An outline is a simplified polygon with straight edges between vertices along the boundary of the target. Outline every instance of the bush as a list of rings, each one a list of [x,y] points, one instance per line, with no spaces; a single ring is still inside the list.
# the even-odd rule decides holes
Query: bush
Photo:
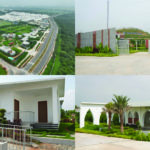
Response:
[[[90,110],[89,110],[86,115],[85,117],[85,121],[88,122],[94,123],[93,122],[93,116]]]
[[[148,138],[143,132],[141,133],[140,133],[135,136],[135,140],[142,141],[148,141],[149,136]]]
[[[59,130],[60,131],[66,131],[64,132],[68,131],[75,132],[75,124],[73,123],[60,123]]]
[[[6,110],[4,109],[0,109],[0,123],[4,124],[7,123],[5,116]]]
[[[112,121],[114,125],[119,125],[119,116],[116,112],[113,116],[113,117]]]
[[[107,123],[107,117],[105,112],[102,112],[100,118],[100,123]]]
[[[90,124],[86,122],[85,125],[84,129],[85,128],[86,129],[99,131],[100,127],[101,126],[97,125]]]

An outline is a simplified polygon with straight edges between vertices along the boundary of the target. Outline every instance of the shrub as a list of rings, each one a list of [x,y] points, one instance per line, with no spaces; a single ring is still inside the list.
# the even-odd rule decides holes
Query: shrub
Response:
[[[105,112],[102,112],[100,118],[100,123],[107,123],[107,117]]]
[[[85,121],[88,122],[94,123],[93,122],[93,116],[90,110],[89,110],[86,115],[85,117]]]
[[[141,130],[141,126],[139,121],[138,122],[137,120],[136,125],[139,130]]]
[[[135,140],[142,141],[147,141],[148,139],[146,135],[142,132],[143,133],[140,133],[135,136]]]
[[[69,131],[75,132],[75,124],[73,123],[60,123],[59,130],[60,131],[66,131],[64,132]]]
[[[4,123],[3,124],[7,123],[5,116],[6,110],[4,109],[0,109],[0,123]]]
[[[96,125],[90,124],[86,122],[85,125],[85,127],[83,128],[91,130],[95,130],[99,131],[100,126],[98,125]]]
[[[113,119],[112,120],[114,125],[119,125],[119,116],[116,112],[113,116]]]

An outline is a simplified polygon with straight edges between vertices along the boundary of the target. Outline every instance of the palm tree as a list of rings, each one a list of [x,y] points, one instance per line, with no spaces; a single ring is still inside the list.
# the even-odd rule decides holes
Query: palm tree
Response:
[[[114,111],[118,113],[120,118],[121,128],[121,133],[125,132],[124,131],[123,122],[124,115],[124,111],[125,113],[129,108],[128,102],[130,102],[128,101],[131,99],[126,96],[122,96],[114,95],[114,98],[112,99],[114,103]]]
[[[108,114],[109,120],[109,124],[108,128],[110,131],[111,125],[111,117],[113,112],[114,104],[111,102],[108,103],[108,105],[107,103],[103,109],[103,111],[107,112]]]

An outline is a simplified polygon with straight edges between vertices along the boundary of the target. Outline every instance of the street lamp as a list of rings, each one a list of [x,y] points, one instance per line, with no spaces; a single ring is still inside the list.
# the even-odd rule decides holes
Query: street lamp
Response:
[[[107,0],[107,30],[109,27],[109,0]]]

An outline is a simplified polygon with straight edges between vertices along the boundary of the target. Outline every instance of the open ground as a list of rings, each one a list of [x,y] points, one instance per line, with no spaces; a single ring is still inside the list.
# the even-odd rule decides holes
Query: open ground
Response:
[[[149,75],[150,73],[149,67],[150,65],[150,54],[147,52],[138,52],[140,53],[136,53],[128,55],[124,55],[113,57],[104,57],[86,56],[76,56],[76,74],[80,75],[83,74],[97,74],[95,75],[102,74],[127,75]]]
[[[115,150],[144,150],[148,150],[150,146],[150,142],[137,141],[125,139],[116,138],[110,137],[106,137],[97,135],[87,134],[76,133],[76,142],[75,140],[76,146],[76,150],[108,150],[108,149]]]

